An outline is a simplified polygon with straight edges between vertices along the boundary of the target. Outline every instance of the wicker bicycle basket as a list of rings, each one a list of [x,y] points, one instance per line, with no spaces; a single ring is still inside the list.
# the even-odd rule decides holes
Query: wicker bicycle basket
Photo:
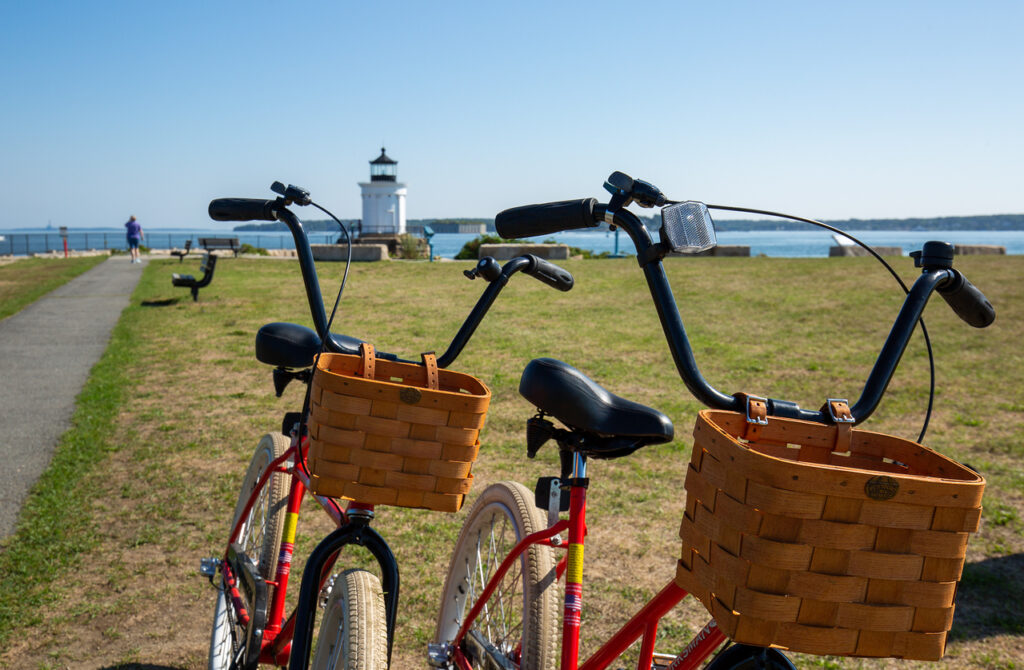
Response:
[[[914,442],[879,433],[853,429],[849,422],[830,425],[772,417],[763,426],[734,411],[700,411],[694,431],[695,443],[685,482],[687,501],[681,526],[682,552],[675,582],[701,600],[725,633],[735,641],[814,654],[938,660],[942,657],[953,616],[955,590],[962,571],[968,538],[979,526],[984,479],[968,468]]]
[[[360,355],[321,354],[314,373],[311,394],[309,465],[312,491],[319,495],[351,499],[362,503],[389,505],[454,512],[459,510],[472,483],[471,467],[479,450],[479,436],[490,400],[490,391],[481,381],[469,375],[438,368],[433,354],[423,354],[423,365],[375,359],[373,346],[363,343]]]

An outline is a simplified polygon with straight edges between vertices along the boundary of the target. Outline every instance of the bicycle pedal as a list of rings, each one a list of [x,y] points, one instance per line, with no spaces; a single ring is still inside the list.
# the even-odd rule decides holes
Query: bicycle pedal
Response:
[[[221,560],[214,557],[205,557],[200,559],[200,574],[211,579],[216,576],[221,564]]]
[[[451,645],[446,643],[428,643],[428,662],[431,667],[440,668],[447,668],[451,667]]]
[[[669,667],[676,657],[673,655],[659,653],[655,652],[652,659],[652,670],[664,670]]]

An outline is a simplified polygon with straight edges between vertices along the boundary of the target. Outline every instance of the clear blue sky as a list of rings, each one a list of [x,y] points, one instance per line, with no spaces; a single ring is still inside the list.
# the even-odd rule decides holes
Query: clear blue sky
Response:
[[[1024,212],[1024,57],[1023,2],[554,2],[379,2],[328,0],[318,2],[37,2],[0,3],[0,87],[0,182],[6,195],[0,226],[120,226],[130,213],[149,227],[210,227],[206,204],[216,196],[264,197],[275,178],[303,185],[323,204],[346,219],[360,216],[359,186],[383,143],[399,162],[399,179],[408,183],[409,218],[487,216],[520,203],[602,195],[602,180],[615,169],[652,181],[673,198],[770,208],[820,218],[933,216]]]

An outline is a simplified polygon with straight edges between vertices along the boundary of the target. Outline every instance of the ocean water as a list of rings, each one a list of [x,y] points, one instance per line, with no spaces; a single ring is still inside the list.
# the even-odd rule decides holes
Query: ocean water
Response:
[[[751,232],[720,232],[717,237],[720,245],[749,245],[753,256],[763,255],[771,257],[828,257],[830,246],[836,246],[831,233],[826,231],[755,231]],[[957,244],[991,244],[1005,246],[1008,254],[1024,254],[1024,231],[850,231],[854,236],[872,246],[900,246],[905,254],[920,249],[926,241],[939,240]],[[628,235],[602,232],[569,232],[533,239],[538,242],[550,239],[597,253],[604,252],[633,254],[635,250]],[[435,256],[453,257],[474,235],[438,234],[433,239]]]
[[[817,230],[800,231],[719,232],[718,239],[719,245],[748,245],[753,256],[786,257],[826,257],[834,243],[830,232]],[[873,246],[900,246],[905,254],[920,248],[928,240],[940,240],[958,244],[989,244],[1005,246],[1008,254],[1024,255],[1024,231],[851,231],[853,235]],[[182,248],[186,240],[217,236],[238,237],[241,242],[264,248],[295,248],[291,234],[236,232],[231,230],[197,229],[167,230],[151,229],[146,231],[145,245],[154,248]],[[626,233],[596,232],[570,232],[536,238],[532,241],[540,242],[549,239],[598,253],[602,252],[631,254],[635,251]],[[0,231],[0,254],[23,255],[63,249],[63,240],[57,231]],[[121,230],[73,230],[68,234],[68,248],[73,250],[125,248],[125,235]],[[454,257],[466,242],[477,236],[473,234],[437,234],[432,238],[433,254],[446,258]],[[308,236],[313,244],[330,244],[336,242],[338,234],[313,233]]]

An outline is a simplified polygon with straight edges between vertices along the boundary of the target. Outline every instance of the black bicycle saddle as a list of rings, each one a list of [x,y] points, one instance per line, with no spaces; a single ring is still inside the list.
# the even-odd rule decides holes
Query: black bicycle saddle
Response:
[[[608,458],[630,453],[641,446],[671,441],[674,434],[674,427],[670,419],[660,411],[614,395],[573,367],[561,361],[549,358],[539,358],[531,361],[525,368],[520,381],[519,391],[522,396],[546,414],[553,416],[571,429],[591,434],[601,439],[590,442],[589,452],[598,457]]]

